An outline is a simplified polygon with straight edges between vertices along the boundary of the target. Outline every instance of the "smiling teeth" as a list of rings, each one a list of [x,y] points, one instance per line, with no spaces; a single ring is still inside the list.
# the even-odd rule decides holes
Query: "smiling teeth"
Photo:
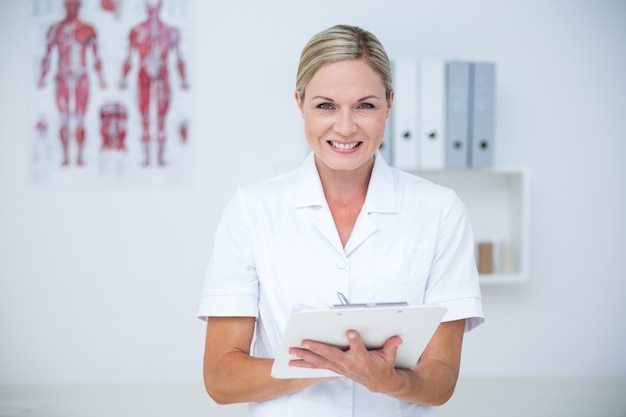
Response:
[[[331,146],[335,147],[336,148],[344,150],[348,150],[353,149],[359,145],[359,142],[356,142],[351,144],[347,144],[339,143],[332,141],[330,141]]]

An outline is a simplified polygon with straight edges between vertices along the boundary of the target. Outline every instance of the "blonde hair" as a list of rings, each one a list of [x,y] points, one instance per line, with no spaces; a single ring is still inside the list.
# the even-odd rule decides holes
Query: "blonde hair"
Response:
[[[333,62],[350,59],[363,59],[375,71],[379,74],[386,90],[386,99],[390,98],[392,87],[392,75],[390,61],[384,48],[378,39],[371,33],[356,26],[336,25],[317,34],[311,38],[301,53],[296,82],[296,88],[302,100],[304,98],[305,88],[314,75],[321,66]]]

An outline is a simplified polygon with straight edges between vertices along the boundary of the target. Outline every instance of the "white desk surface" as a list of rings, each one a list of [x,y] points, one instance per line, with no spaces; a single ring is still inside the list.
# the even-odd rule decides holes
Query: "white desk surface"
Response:
[[[520,378],[463,378],[459,379],[455,393],[451,400],[439,409],[439,417],[626,417],[626,379],[586,378],[579,377],[543,378]]]
[[[156,383],[13,386],[0,385],[0,417],[26,417],[246,417],[246,404],[222,406],[215,404],[205,392],[201,381],[191,382],[170,382]],[[460,378],[454,397],[445,405],[440,408],[439,417],[626,417],[626,379],[577,378]]]

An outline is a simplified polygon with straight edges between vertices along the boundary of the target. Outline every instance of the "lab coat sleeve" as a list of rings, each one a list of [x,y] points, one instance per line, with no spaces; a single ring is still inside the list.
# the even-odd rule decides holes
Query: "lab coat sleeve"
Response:
[[[454,191],[449,190],[442,202],[440,213],[436,250],[428,280],[424,303],[443,305],[448,309],[443,321],[466,319],[466,332],[482,323],[484,319],[482,308],[479,280],[474,257],[474,242],[472,230],[468,220],[465,207]]]
[[[238,189],[225,208],[217,228],[212,251],[205,275],[198,313],[198,317],[205,319],[209,316],[258,316],[258,279],[254,259],[254,250],[252,240],[252,231],[246,198],[243,189]]]

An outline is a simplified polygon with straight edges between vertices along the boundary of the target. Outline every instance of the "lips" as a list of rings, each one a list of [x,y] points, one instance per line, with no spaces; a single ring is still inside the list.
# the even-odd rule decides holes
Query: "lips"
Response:
[[[363,142],[344,143],[332,141],[327,141],[327,142],[331,147],[342,150],[351,150],[361,145],[362,143]]]

